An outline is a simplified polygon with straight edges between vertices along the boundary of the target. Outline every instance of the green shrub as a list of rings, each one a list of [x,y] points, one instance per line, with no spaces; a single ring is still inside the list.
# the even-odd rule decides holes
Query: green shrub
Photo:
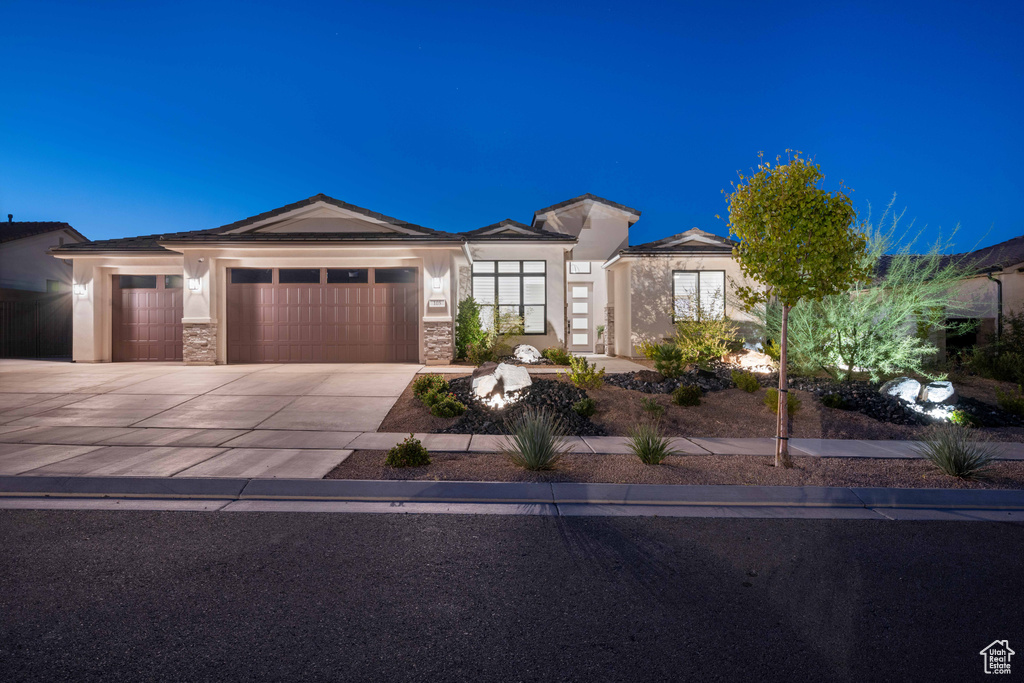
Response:
[[[466,350],[466,357],[469,362],[475,365],[480,365],[486,362],[495,361],[512,353],[512,348],[510,340],[514,337],[522,335],[524,331],[524,323],[522,317],[510,312],[500,312],[494,307],[490,307],[481,315],[491,317],[487,325],[481,324],[482,336],[474,341],[467,341]]]
[[[603,386],[604,381],[605,369],[598,370],[596,363],[589,363],[586,358],[579,356],[571,356],[569,364],[569,369],[566,375],[575,387],[587,389],[597,389]]]
[[[410,433],[409,437],[390,449],[387,453],[385,459],[385,465],[398,468],[403,467],[420,467],[429,465],[431,461],[427,449]]]
[[[961,409],[956,409],[950,413],[949,420],[952,424],[964,427],[971,428],[980,426],[980,421],[971,413]]]
[[[1003,333],[998,339],[990,335],[987,345],[973,348],[965,359],[970,370],[983,377],[1020,384],[1024,384],[1024,311],[1003,315]]]
[[[642,422],[635,425],[628,430],[628,439],[627,444],[629,448],[644,464],[653,465],[660,464],[667,456],[678,454],[671,446],[670,439],[663,435],[657,426],[646,422]]]
[[[654,360],[654,357],[660,344],[651,340],[643,339],[636,345],[636,349],[640,354],[640,355],[650,360]]]
[[[504,440],[503,446],[505,454],[513,464],[532,471],[553,469],[558,462],[569,450],[563,426],[559,420],[546,411],[527,407],[509,425],[509,434]]]
[[[996,390],[997,401],[1000,408],[1010,413],[1024,417],[1024,388],[1020,385],[1018,385],[1016,392],[1004,392],[998,388]]]
[[[846,409],[847,407],[846,401],[843,396],[837,393],[831,393],[821,396],[821,403],[827,407],[835,409]],[[776,391],[776,401],[777,399],[777,389]]]
[[[977,441],[976,433],[962,426],[951,424],[933,426],[925,435],[921,442],[915,449],[919,455],[932,463],[945,474],[963,479],[976,479],[985,477],[997,454],[995,447],[990,444]]]
[[[768,356],[777,364],[781,361],[781,346],[773,339],[763,344],[763,353]]]
[[[672,392],[672,402],[677,405],[682,406],[696,406],[700,404],[700,398],[702,394],[701,387],[694,385],[680,385],[676,390]]]
[[[453,393],[444,393],[442,394],[432,394],[435,398],[434,402],[430,405],[430,410],[431,414],[437,417],[448,418],[453,418],[461,415],[466,411],[466,406],[457,399]]]
[[[682,352],[678,346],[673,343],[667,342],[653,348],[651,358],[654,362],[655,369],[661,374],[669,378],[677,378],[683,373],[685,364]]]
[[[466,357],[469,362],[474,365],[479,366],[486,362],[494,361],[496,357],[492,349],[482,343],[476,344],[469,344],[467,348]]]
[[[641,408],[649,415],[656,420],[658,420],[664,415],[666,408],[655,399],[652,397],[643,397],[640,402]]]
[[[731,372],[731,378],[734,384],[739,388],[748,393],[754,393],[761,388],[759,381],[753,373],[735,370]]]
[[[552,363],[556,365],[569,365],[572,355],[564,349],[559,347],[550,347],[545,349],[541,352],[543,357],[547,359]]]
[[[460,359],[468,357],[470,345],[479,345],[484,341],[486,333],[481,324],[480,316],[481,308],[474,298],[470,296],[459,302],[455,330],[455,356]]]
[[[765,405],[775,413],[778,414],[778,403],[779,401],[778,390],[773,388],[768,390],[763,400]],[[799,409],[802,403],[791,391],[787,391],[787,412],[792,417]]]
[[[685,363],[703,363],[722,356],[728,352],[730,345],[738,340],[736,325],[723,315],[705,311],[697,319],[679,320],[675,323],[675,334],[672,340],[680,350]]]
[[[440,391],[447,392],[449,388],[448,383],[441,374],[426,374],[418,375],[413,381],[413,393],[416,398],[422,400],[426,394],[435,391]]]
[[[590,417],[595,414],[597,408],[595,400],[589,397],[586,397],[574,403],[572,406],[573,411],[583,417]]]

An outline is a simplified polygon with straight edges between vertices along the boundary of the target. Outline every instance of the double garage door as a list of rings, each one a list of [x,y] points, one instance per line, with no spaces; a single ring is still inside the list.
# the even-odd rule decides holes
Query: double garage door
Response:
[[[419,357],[418,273],[415,268],[355,268],[247,269],[229,269],[227,289],[227,359],[229,363],[300,362],[417,362]],[[114,276],[112,360],[119,361],[173,361],[182,359],[182,281],[179,275]]]

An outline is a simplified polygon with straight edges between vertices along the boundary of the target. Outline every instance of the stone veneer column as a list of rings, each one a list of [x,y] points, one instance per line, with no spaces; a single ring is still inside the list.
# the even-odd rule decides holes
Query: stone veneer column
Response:
[[[614,317],[614,308],[611,306],[606,306],[605,349],[606,355],[611,356],[616,356]]]
[[[215,365],[217,349],[217,323],[183,323],[183,360],[186,365]]]
[[[453,326],[451,322],[430,322],[424,322],[424,359],[427,364],[443,364],[450,363],[453,359],[454,354],[453,331]]]

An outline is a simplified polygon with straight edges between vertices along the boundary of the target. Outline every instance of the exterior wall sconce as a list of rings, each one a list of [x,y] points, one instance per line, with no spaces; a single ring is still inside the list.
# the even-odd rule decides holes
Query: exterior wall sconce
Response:
[[[73,285],[73,293],[77,296],[85,296],[87,293],[87,288],[85,284],[77,283]]]
[[[188,278],[188,289],[191,291],[195,291],[197,292],[201,290],[201,278]]]
[[[442,278],[438,277],[434,277],[432,280],[433,291],[442,291],[443,287]]]

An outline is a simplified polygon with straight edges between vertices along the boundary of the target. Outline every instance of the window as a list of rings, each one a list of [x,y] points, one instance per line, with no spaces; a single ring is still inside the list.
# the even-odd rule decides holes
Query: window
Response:
[[[272,269],[245,269],[235,268],[231,270],[231,280],[232,284],[267,284],[272,282]]]
[[[673,271],[673,311],[675,319],[685,319],[698,320],[704,317],[719,317],[725,314],[725,271]]]
[[[416,268],[376,268],[374,277],[377,284],[406,283],[411,283],[416,281]]]
[[[177,275],[164,275],[164,289],[179,289],[183,287],[183,276]]]
[[[473,297],[481,307],[481,318],[485,328],[492,323],[495,305],[501,313],[511,313],[523,317],[525,334],[544,334],[546,330],[546,261],[476,261],[473,265]]]
[[[64,290],[61,281],[48,279],[46,281],[46,291],[50,293],[58,293]]]
[[[571,261],[569,264],[569,274],[591,274],[591,263],[586,261]]]
[[[320,284],[320,270],[316,268],[290,269],[283,269],[279,269],[278,280],[280,284]]]
[[[121,289],[157,289],[156,275],[119,275],[119,285]]]
[[[368,269],[327,269],[327,283],[332,284],[364,284],[368,283]]]

